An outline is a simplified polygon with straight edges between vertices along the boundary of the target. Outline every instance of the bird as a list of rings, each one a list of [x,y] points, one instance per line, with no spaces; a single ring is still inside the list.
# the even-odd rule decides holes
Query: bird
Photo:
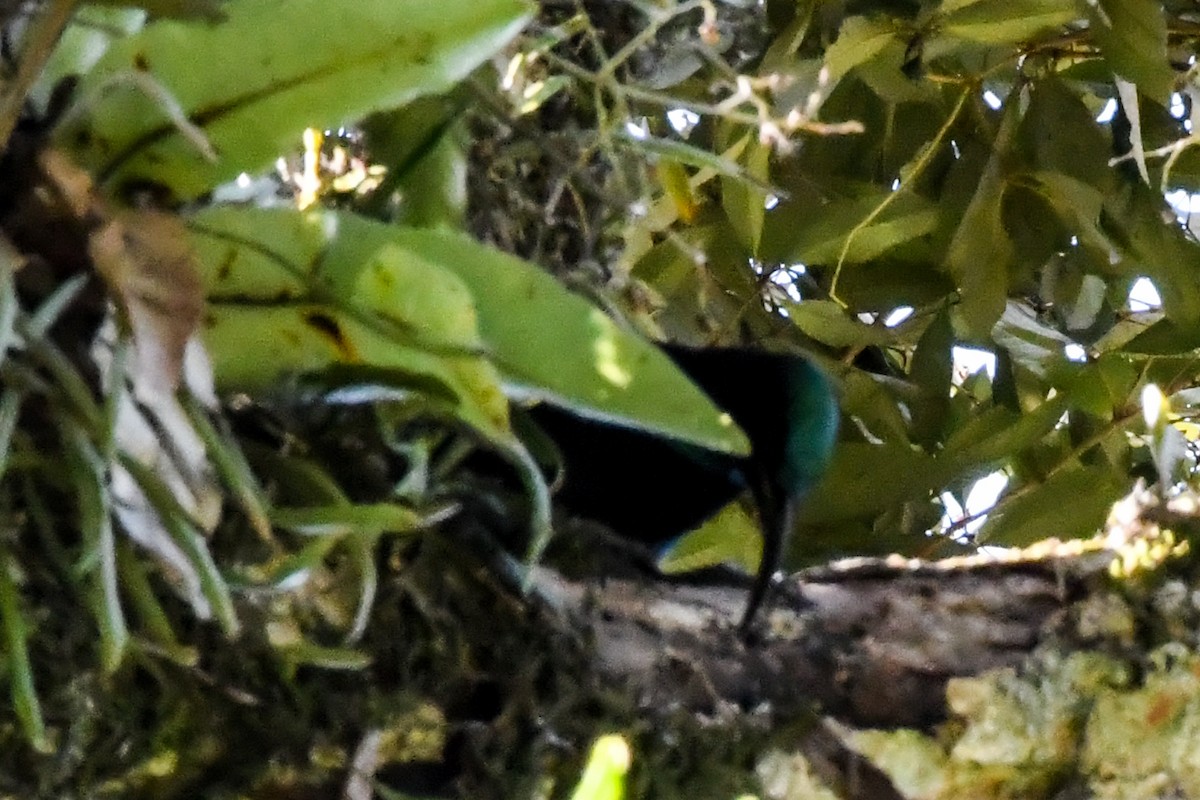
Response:
[[[751,446],[749,455],[737,456],[634,427],[586,417],[569,409],[543,403],[530,410],[530,418],[559,449],[564,474],[555,499],[573,515],[600,522],[620,536],[660,548],[698,526],[747,490],[754,500],[763,537],[762,555],[738,630],[749,632],[784,558],[796,509],[829,468],[837,437],[840,417],[834,385],[824,371],[803,355],[733,347],[693,347],[667,343],[660,347],[699,388],[744,431]]]

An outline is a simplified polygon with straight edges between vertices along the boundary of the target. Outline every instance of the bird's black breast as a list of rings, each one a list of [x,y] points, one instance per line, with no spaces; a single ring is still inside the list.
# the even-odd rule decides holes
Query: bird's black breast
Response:
[[[655,547],[697,526],[744,490],[743,459],[687,446],[663,436],[584,418],[553,406],[541,405],[531,411],[532,418],[555,443],[561,454],[565,479],[555,499],[576,515],[600,522],[621,535]]]

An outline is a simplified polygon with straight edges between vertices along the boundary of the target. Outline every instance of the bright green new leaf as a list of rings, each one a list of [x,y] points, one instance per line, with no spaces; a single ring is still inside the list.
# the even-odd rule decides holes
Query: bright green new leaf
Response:
[[[722,564],[733,564],[751,575],[755,572],[761,557],[762,543],[758,525],[741,503],[731,503],[698,528],[683,535],[669,545],[660,555],[657,562],[658,569],[666,574],[682,573]]]
[[[228,388],[263,389],[286,375],[315,371],[336,366],[359,366],[421,376],[452,389],[459,403],[454,412],[478,429],[501,435],[508,429],[507,406],[495,368],[481,355],[473,299],[468,289],[453,273],[386,242],[374,253],[364,253],[352,267],[359,270],[353,285],[333,273],[344,265],[331,253],[311,277],[313,289],[293,302],[281,302],[271,294],[224,293],[219,283],[212,287],[205,331],[218,381]],[[249,268],[237,263],[237,255],[227,255],[230,276]],[[280,285],[291,285],[292,275],[284,275]],[[280,273],[279,264],[270,265],[271,272]]]
[[[145,181],[167,187],[178,199],[189,199],[245,171],[258,171],[291,146],[305,127],[335,127],[374,111],[401,105],[417,97],[448,89],[510,40],[526,22],[531,5],[525,0],[477,0],[433,3],[422,0],[361,0],[332,7],[323,0],[239,0],[226,6],[227,18],[218,24],[162,20],[113,45],[80,83],[80,96],[103,95],[83,116],[60,132],[60,142],[84,166],[116,189]],[[136,82],[146,75],[162,86],[214,147],[217,158],[211,162],[170,122],[159,101],[150,99]]]
[[[551,401],[589,415],[660,432],[719,451],[747,453],[746,437],[654,345],[618,327],[607,315],[536,267],[453,232],[397,228],[339,212],[216,208],[202,212],[191,222],[210,297],[210,323],[206,331],[220,379],[262,380],[262,370],[312,370],[333,363],[407,367],[413,373],[442,360],[462,365],[459,374],[432,373],[449,386],[475,389],[474,403],[490,416],[498,415],[504,397],[487,393],[482,353],[500,369],[511,396]],[[479,339],[467,334],[474,315]]]
[[[612,734],[598,738],[592,748],[583,775],[571,796],[571,800],[624,800],[626,775],[629,770],[632,757],[628,743],[620,736]]]

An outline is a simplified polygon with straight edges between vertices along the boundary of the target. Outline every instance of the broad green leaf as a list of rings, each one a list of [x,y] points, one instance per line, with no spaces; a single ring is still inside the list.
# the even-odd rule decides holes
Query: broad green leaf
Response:
[[[891,20],[881,17],[869,17],[855,16],[847,19],[843,22],[836,41],[825,51],[825,65],[829,72],[829,81],[835,82],[852,69],[871,60],[897,38],[896,24]]]
[[[1107,162],[1109,156],[1111,133],[1096,122],[1097,111],[1089,108],[1077,92],[1062,79],[1046,77],[1030,87],[1028,108],[1021,120],[1014,145],[1030,168],[1040,173],[1062,174],[1089,186],[1105,189],[1113,179],[1113,173]]]
[[[1049,202],[1057,214],[1084,246],[1090,246],[1102,251],[1106,254],[1112,249],[1106,236],[1099,227],[1104,198],[1101,188],[1083,182],[1065,174],[1056,172],[1038,171],[1028,176],[1033,182],[1035,190]]]
[[[945,479],[944,470],[931,458],[905,443],[888,441],[880,444],[849,442],[839,443],[829,472],[805,503],[803,513],[805,519],[813,523],[850,519],[878,513],[898,506],[911,499],[924,498]]]
[[[867,197],[831,202],[804,224],[796,236],[792,251],[793,259],[806,263],[836,263],[844,252],[847,263],[858,263],[870,261],[907,242],[933,232],[938,222],[938,211],[935,205],[913,194],[906,194],[893,201],[867,225],[861,225],[891,194],[880,192]]]
[[[1200,245],[1192,234],[1172,219],[1173,215],[1163,218],[1169,211],[1159,192],[1141,183],[1128,186],[1124,194],[1108,197],[1105,207],[1105,221],[1125,263],[1120,266],[1128,274],[1143,274],[1150,278],[1160,293],[1164,310],[1169,318],[1186,330],[1200,325],[1200,287],[1195,278],[1195,266],[1200,258]]]
[[[1061,470],[1040,484],[1020,490],[1020,494],[1008,499],[1002,499],[999,508],[991,513],[976,539],[981,543],[1018,547],[1023,547],[1050,537],[1065,539],[1089,537],[1100,529],[1112,505],[1127,488],[1127,480],[1105,467],[1078,467]]]
[[[957,3],[941,17],[939,29],[942,34],[987,44],[1014,44],[1023,43],[1041,34],[1069,24],[1078,18],[1079,14],[1072,0],[974,0],[970,2]]]
[[[1072,407],[1069,397],[1061,395],[1043,403],[1030,413],[1021,414],[1006,408],[997,406],[973,418],[957,430],[945,443],[942,457],[960,463],[963,469],[989,466],[1018,454],[1023,450],[1033,446],[1057,425],[1065,412]]]
[[[737,234],[741,244],[750,254],[757,254],[762,232],[767,194],[752,184],[723,175],[720,180],[722,205],[731,226]],[[769,177],[770,147],[756,141],[748,143],[741,157],[747,174],[755,180],[758,185],[766,185]]]
[[[1175,75],[1168,61],[1167,44],[1167,26],[1162,4],[1154,0],[1076,0],[1080,12],[1087,15],[1090,31],[1103,52],[1105,59],[1114,73],[1135,84],[1142,93],[1160,103],[1165,103],[1174,85]]]
[[[954,343],[954,334],[949,311],[945,310],[938,313],[922,334],[915,350],[909,377],[919,390],[919,398],[912,408],[912,429],[915,440],[930,447],[939,441],[946,426],[949,412],[953,371],[952,350]]]
[[[882,344],[890,340],[891,336],[887,329],[865,324],[850,315],[836,301],[810,300],[787,305],[788,318],[804,333],[815,340],[834,347],[864,347]]]
[[[500,379],[493,366],[481,356],[473,299],[467,287],[451,272],[386,242],[375,253],[359,253],[356,263],[341,262],[338,252],[327,253],[313,279],[313,290],[291,302],[280,302],[269,293],[227,294],[210,284],[210,300],[204,334],[211,350],[217,382],[228,388],[261,391],[286,375],[317,371],[333,366],[358,366],[424,375],[452,388],[460,404],[454,412],[479,429],[501,435],[507,430],[507,403],[500,389]],[[230,260],[230,275],[248,268]],[[283,274],[280,286],[290,286],[293,276]],[[321,286],[331,290],[326,298],[319,295]],[[270,264],[271,273],[280,273],[279,264]],[[353,286],[343,283],[346,277],[357,278]]]
[[[115,189],[144,182],[166,186],[178,199],[189,199],[245,171],[257,171],[288,149],[305,127],[334,127],[374,111],[398,106],[422,95],[443,91],[462,78],[511,39],[527,21],[530,5],[524,0],[479,0],[432,3],[421,0],[363,0],[338,6],[336,24],[332,24],[325,0],[239,0],[228,5],[226,21],[213,25],[163,20],[113,45],[80,83],[81,96],[104,93],[82,118],[59,133],[59,141],[86,167]],[[217,161],[209,162],[132,79],[133,74],[146,74],[164,87],[191,122],[198,126],[216,151]]]
[[[1003,223],[1002,204],[1006,183],[1004,154],[1011,140],[1018,114],[1018,103],[1010,102],[988,162],[950,243],[946,256],[946,267],[959,285],[962,301],[957,310],[966,328],[973,337],[986,341],[994,324],[1004,312],[1008,290],[1008,275],[1014,248]]]
[[[152,18],[195,19],[210,22],[215,22],[224,19],[224,10],[226,6],[224,0],[86,0],[88,5],[143,9],[151,14]]]
[[[683,535],[670,544],[658,558],[657,563],[659,570],[666,574],[682,573],[723,564],[733,564],[753,575],[761,558],[762,542],[758,525],[740,503],[731,503],[698,528]]]
[[[1054,376],[1056,385],[1060,386],[1069,398],[1073,408],[1087,412],[1102,420],[1110,420],[1116,411],[1126,406],[1139,379],[1139,368],[1128,355],[1121,353],[1109,353],[1100,356],[1098,360],[1085,365],[1071,364],[1066,366],[1074,368],[1075,376],[1060,374]]]
[[[550,401],[585,414],[656,431],[720,451],[746,453],[745,437],[654,345],[618,327],[606,314],[538,268],[452,232],[400,228],[333,211],[312,211],[212,208],[192,219],[193,239],[205,272],[214,324],[207,331],[218,373],[245,358],[258,359],[259,367],[238,369],[236,375],[251,379],[274,359],[245,352],[273,348],[295,359],[295,369],[314,369],[356,355],[358,364],[396,365],[399,349],[431,359],[483,365],[472,353],[484,353],[500,370],[512,396]],[[477,397],[477,404],[497,415],[503,397]],[[467,320],[474,314],[479,339],[466,335]],[[222,319],[238,323],[237,333],[219,331]],[[462,387],[462,378],[437,373],[447,385]]]

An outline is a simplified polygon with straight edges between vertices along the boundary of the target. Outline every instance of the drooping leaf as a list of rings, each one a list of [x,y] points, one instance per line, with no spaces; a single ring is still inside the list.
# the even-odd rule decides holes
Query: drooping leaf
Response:
[[[1135,84],[1142,93],[1163,104],[1173,88],[1175,75],[1168,61],[1167,46],[1167,26],[1162,4],[1153,0],[1076,0],[1081,11],[1087,15],[1090,32],[1099,45],[1109,66],[1115,74]]]
[[[305,127],[334,127],[373,111],[398,106],[419,96],[446,90],[518,33],[531,9],[525,0],[472,0],[468,2],[427,3],[422,0],[365,0],[338,7],[337,24],[330,24],[328,5],[320,0],[239,0],[226,6],[227,19],[214,25],[164,20],[112,45],[79,86],[80,95],[104,94],[83,116],[60,133],[58,141],[104,181],[115,187],[147,182],[167,187],[178,199],[189,199],[245,171],[257,171],[285,151]],[[162,86],[214,147],[218,159],[211,163],[130,77],[145,74]]]
[[[722,176],[720,183],[722,204],[731,225],[737,234],[741,244],[750,254],[757,254],[762,232],[767,194],[753,184],[727,176]],[[747,175],[753,178],[759,186],[766,185],[769,181],[770,147],[758,142],[749,142],[741,157]]]
[[[398,228],[335,212],[215,208],[199,214],[192,222],[193,238],[204,267],[215,324],[208,333],[220,377],[222,359],[254,359],[257,366],[230,369],[243,378],[254,378],[274,358],[244,353],[244,344],[253,327],[259,348],[279,348],[294,355],[293,369],[315,369],[357,354],[357,364],[395,363],[401,349],[432,359],[488,360],[500,369],[510,396],[551,401],[583,413],[661,432],[717,450],[744,453],[748,448],[743,435],[688,381],[658,348],[618,327],[608,316],[537,268],[451,232]],[[381,316],[403,314],[406,307],[417,316],[389,321],[386,337],[366,329],[366,322],[385,308],[382,298],[367,318],[359,295],[363,273],[384,248],[391,267],[378,274],[372,285],[395,283],[387,290],[400,306]],[[444,298],[421,297],[416,285],[431,289],[430,281],[459,287]],[[469,315],[477,324],[477,341],[465,337],[465,328],[448,341],[453,320],[465,321]],[[416,284],[409,298],[400,278],[410,274]],[[498,409],[503,397],[478,398],[490,409]],[[223,321],[238,325],[226,334],[216,329]],[[456,312],[445,306],[453,296],[461,305]],[[339,310],[330,326],[329,307]]]
[[[1003,313],[1008,292],[1008,274],[1013,254],[1013,245],[1004,226],[1002,211],[1006,178],[1004,165],[1005,155],[1018,114],[1015,103],[1010,103],[983,174],[954,234],[946,255],[946,267],[959,285],[962,298],[958,311],[965,327],[976,338],[986,341],[994,324]]]

